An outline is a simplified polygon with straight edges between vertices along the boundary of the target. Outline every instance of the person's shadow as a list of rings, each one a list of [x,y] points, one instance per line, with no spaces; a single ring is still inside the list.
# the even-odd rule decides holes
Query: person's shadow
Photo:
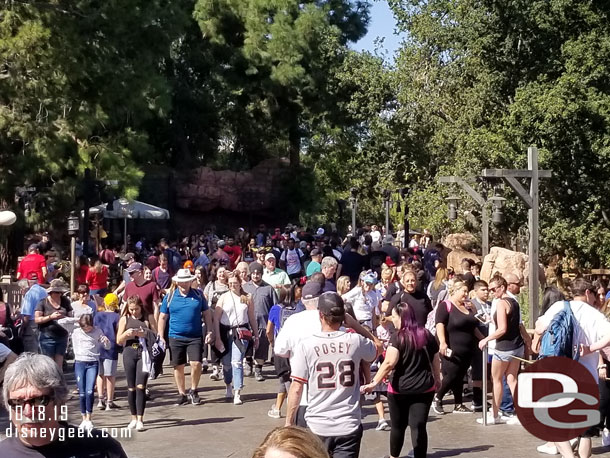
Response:
[[[428,451],[428,458],[438,458],[458,456],[462,454],[481,452],[486,451],[494,447],[493,445],[476,445],[478,446],[460,448],[450,449],[443,449],[433,448],[434,451]]]

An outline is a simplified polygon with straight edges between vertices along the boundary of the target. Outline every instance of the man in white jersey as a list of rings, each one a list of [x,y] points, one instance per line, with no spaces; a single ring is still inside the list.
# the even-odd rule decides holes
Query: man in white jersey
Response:
[[[321,295],[318,302],[318,312],[322,330],[301,342],[297,347],[291,360],[291,371],[292,383],[288,398],[288,409],[286,417],[286,425],[293,425],[304,388],[307,387],[308,404],[305,416],[308,428],[324,442],[332,458],[358,458],[363,431],[361,423],[359,367],[363,361],[372,362],[378,352],[373,342],[355,333],[347,333],[340,329],[345,317],[345,310],[343,301],[337,293],[328,292]]]
[[[316,281],[314,276],[304,286],[302,290],[302,302],[307,310],[293,315],[288,318],[282,326],[280,331],[275,340],[274,347],[274,353],[278,356],[291,359],[301,341],[321,331],[321,324],[318,311],[318,301],[322,291],[324,280]],[[383,351],[383,344],[368,331],[359,324],[351,315],[347,314],[345,318],[346,325],[354,330],[361,335],[370,339],[373,339],[380,352]],[[296,420],[296,424],[303,427],[307,427],[304,417],[307,405],[307,397],[305,392],[302,397]]]

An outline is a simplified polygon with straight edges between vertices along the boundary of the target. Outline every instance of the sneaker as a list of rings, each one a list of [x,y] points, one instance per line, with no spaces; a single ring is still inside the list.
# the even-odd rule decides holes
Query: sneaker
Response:
[[[202,373],[207,373],[209,366],[208,360],[204,358],[202,361]]]
[[[199,405],[201,402],[199,395],[198,395],[197,391],[191,390],[190,390],[188,394],[188,397],[190,401],[193,405]]]
[[[608,428],[604,428],[604,429],[602,432],[602,446],[606,447],[610,446],[610,431]]]
[[[472,404],[472,408],[474,412],[483,412],[483,405]],[[488,410],[491,408],[491,404],[489,403],[487,403],[487,408]]]
[[[145,428],[142,421],[137,421],[135,429],[137,430],[135,431],[144,431],[145,429]]]
[[[243,366],[244,375],[245,377],[249,377],[253,375],[253,369],[252,365],[247,362],[245,362]]]
[[[217,366],[213,366],[212,372],[210,375],[210,379],[216,381],[220,380],[221,378],[221,374],[220,376],[219,370]]]
[[[255,370],[255,379],[260,382],[265,381],[265,379],[262,373],[262,370]]]
[[[226,387],[225,398],[229,398],[227,399],[233,398],[233,391],[231,386],[230,385]]]
[[[243,403],[243,401],[241,399],[239,390],[236,390],[235,395],[234,393],[233,404],[236,405],[242,405]]]
[[[517,416],[513,416],[515,417],[511,418],[508,420],[506,422],[507,425],[521,425],[521,423]]]
[[[279,409],[278,410],[274,404],[268,412],[268,416],[272,418],[277,419],[281,418],[281,413]]]
[[[513,412],[507,411],[500,411],[500,417],[504,420],[506,421],[510,419],[515,417],[515,414],[513,410]]]
[[[446,413],[445,412],[442,405],[442,401],[436,397],[434,397],[432,405],[432,408],[435,413],[439,415],[443,415]]]
[[[145,393],[145,398],[147,402],[153,400],[153,397],[149,388],[146,388]]]
[[[106,408],[106,405],[103,399],[100,399],[98,402],[97,406],[99,409],[103,409]]]
[[[375,427],[376,431],[387,431],[391,429],[390,425],[388,424],[386,420],[379,420],[376,429]]]
[[[537,447],[537,451],[540,453],[552,455],[558,455],[559,453],[557,447],[552,443],[546,443]]]
[[[467,407],[463,404],[459,404],[454,407],[453,413],[457,413],[468,414],[474,412],[469,408]]]
[[[84,429],[89,431],[93,429],[94,427],[93,423],[89,420],[84,420],[79,427],[80,429]]]
[[[112,401],[110,401],[106,403],[106,405],[105,410],[107,411],[115,409],[119,409],[120,407]]]
[[[180,394],[178,400],[177,400],[175,405],[179,405],[177,406],[188,404],[189,401],[186,395],[182,394]]]
[[[498,415],[497,417],[493,417],[493,413],[488,413],[487,416],[487,424],[493,425],[496,424],[502,424],[506,422],[500,417],[502,416]],[[481,418],[477,418],[477,423],[482,424],[483,424],[483,419]]]
[[[131,420],[127,427],[128,429],[132,429],[136,428],[138,422],[136,421],[138,420]]]
[[[88,420],[81,420],[83,421],[79,424],[78,429],[86,429],[87,421]]]

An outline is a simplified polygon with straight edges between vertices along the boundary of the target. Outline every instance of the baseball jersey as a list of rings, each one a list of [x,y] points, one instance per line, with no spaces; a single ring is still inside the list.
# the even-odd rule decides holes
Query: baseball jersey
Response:
[[[317,435],[328,437],[344,436],[355,432],[361,424],[360,399],[360,365],[362,361],[372,362],[376,355],[376,349],[373,342],[357,334],[340,331],[316,333],[300,343],[291,359],[291,376],[295,381],[307,383],[308,406],[305,415],[305,419],[309,428]]]

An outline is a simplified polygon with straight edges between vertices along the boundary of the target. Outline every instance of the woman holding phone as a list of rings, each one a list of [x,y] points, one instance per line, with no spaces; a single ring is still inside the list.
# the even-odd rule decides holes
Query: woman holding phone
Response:
[[[143,366],[143,352],[148,350],[143,346],[148,344],[146,339],[150,336],[149,331],[151,327],[147,314],[139,297],[134,295],[127,298],[127,305],[123,310],[118,326],[117,337],[117,344],[124,346],[123,355],[123,364],[126,376],[128,389],[128,401],[132,419],[127,428],[139,431],[144,430],[143,417],[146,404],[146,386],[149,374]]]
[[[468,286],[463,281],[458,281],[448,284],[449,299],[438,304],[436,312],[436,328],[439,345],[439,352],[441,356],[441,369],[443,377],[441,386],[433,400],[433,409],[436,413],[441,415],[445,413],[442,404],[443,397],[449,390],[453,390],[454,400],[454,413],[469,413],[473,411],[463,404],[463,381],[475,353],[477,342],[484,337],[478,329],[479,322],[476,317],[476,307],[467,299],[468,293]]]

